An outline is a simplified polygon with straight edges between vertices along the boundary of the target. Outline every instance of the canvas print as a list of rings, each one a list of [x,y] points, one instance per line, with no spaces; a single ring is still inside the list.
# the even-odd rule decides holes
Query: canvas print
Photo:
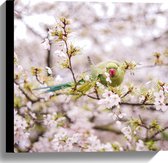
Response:
[[[44,152],[106,152],[141,151],[151,151],[168,150],[168,35],[168,5],[163,3],[117,3],[109,1],[105,2],[68,2],[40,0],[14,0],[14,111],[14,153],[24,152],[37,153]]]

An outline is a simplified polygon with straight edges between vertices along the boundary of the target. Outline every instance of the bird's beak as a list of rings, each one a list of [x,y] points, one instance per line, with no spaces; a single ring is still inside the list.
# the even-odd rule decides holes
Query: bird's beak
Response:
[[[112,77],[116,74],[116,70],[112,68],[110,69],[109,70],[110,77]]]

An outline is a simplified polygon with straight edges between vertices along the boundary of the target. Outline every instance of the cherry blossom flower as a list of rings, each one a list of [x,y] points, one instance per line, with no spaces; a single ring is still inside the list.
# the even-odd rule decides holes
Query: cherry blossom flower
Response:
[[[124,118],[126,115],[126,113],[121,113],[117,116],[121,119]]]
[[[164,112],[167,111],[168,107],[168,106],[167,106],[164,104],[156,104],[155,102],[156,110],[160,111],[158,110],[160,110]]]
[[[165,100],[164,93],[161,89],[159,92],[155,92],[154,95],[156,104],[157,103],[164,103],[164,98]]]
[[[136,142],[136,151],[142,151],[146,150],[144,143],[142,140],[138,140],[138,142]]]
[[[102,96],[103,98],[98,101],[98,104],[103,105],[105,105],[106,108],[112,108],[114,106],[119,106],[119,104],[121,101],[120,97],[116,94],[115,94],[110,91],[105,91]]]
[[[44,42],[42,43],[42,47],[47,50],[50,50],[50,44],[48,38],[45,38]]]
[[[51,142],[50,142],[48,137],[39,137],[39,140],[37,142],[33,143],[33,146],[30,152],[53,152],[53,151],[52,147]]]
[[[52,128],[52,127],[55,128],[56,128],[59,123],[64,123],[65,119],[65,117],[63,117],[57,118],[57,114],[55,111],[54,113],[45,115],[43,115],[44,121],[43,120],[44,124],[45,125]]]
[[[18,114],[16,110],[14,110],[14,143],[18,145],[20,149],[24,150],[28,147],[30,146],[30,142],[29,137],[30,134],[26,131],[26,129],[28,126],[28,125],[25,119]]]
[[[32,106],[32,102],[30,101],[28,102],[27,102],[26,106],[29,108],[33,107]]]
[[[23,71],[23,67],[20,65],[17,66],[20,71]]]
[[[144,102],[145,98],[145,96],[141,95],[139,98],[139,100],[141,103]]]
[[[111,116],[114,121],[117,120],[118,117],[117,116],[115,113],[109,113],[108,115],[110,118]]]
[[[123,94],[126,94],[129,90],[128,86],[124,85],[126,86],[123,86],[122,91]]]
[[[163,86],[165,94],[166,93],[168,93],[168,86]]]
[[[105,88],[104,85],[103,86],[100,82],[96,82],[97,87],[101,88],[99,89],[104,89]]]
[[[52,147],[55,151],[60,152],[75,151],[79,151],[78,147],[77,149],[75,145],[75,144],[79,144],[79,142],[81,138],[81,134],[80,133],[76,133],[70,132],[70,131],[63,128],[59,128],[61,129],[58,129],[58,131],[54,136],[53,140],[51,141]]]
[[[92,135],[88,137],[87,140],[88,145],[86,150],[85,151],[93,152],[96,151],[100,150],[101,146],[101,142],[100,141],[97,137],[98,136]]]
[[[116,123],[117,126],[120,127],[122,123],[120,122],[122,121],[117,120]]]
[[[128,140],[131,140],[132,138],[131,133],[132,135],[132,131],[130,127],[131,126],[128,126],[123,128],[122,127],[121,131]]]
[[[23,130],[27,128],[25,127],[28,127],[28,125],[25,119],[23,118],[18,114],[17,115],[17,111],[14,111],[14,131],[16,132],[17,129],[20,128]]]
[[[67,58],[67,56],[62,50],[57,50],[53,53],[58,57],[63,59]]]
[[[89,75],[85,75],[84,78],[85,81],[89,81],[90,78]]]
[[[106,72],[104,73],[106,77],[106,81],[110,83],[112,83],[111,79],[110,78],[110,74]]]
[[[114,151],[111,144],[109,143],[105,143],[107,144],[102,144],[101,146],[101,150],[108,152],[110,152]]]
[[[47,73],[50,75],[52,75],[52,71],[51,68],[46,66]]]
[[[159,92],[154,93],[155,99],[154,103],[156,107],[156,110],[160,111],[158,110],[160,110],[164,112],[168,109],[168,108],[165,104],[164,102],[165,98],[164,93],[161,89]]]

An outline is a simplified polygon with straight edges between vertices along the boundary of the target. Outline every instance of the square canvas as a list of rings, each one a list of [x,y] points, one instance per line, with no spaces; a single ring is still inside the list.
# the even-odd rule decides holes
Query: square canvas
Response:
[[[14,83],[12,83],[14,88],[14,105],[12,109],[13,119],[13,144],[12,148],[15,153],[26,152],[34,153],[47,152],[112,152],[135,151],[151,151],[168,150],[168,43],[168,5],[163,3],[118,3],[109,1],[103,2],[68,2],[41,0],[16,0],[13,2],[14,8],[14,14]]]

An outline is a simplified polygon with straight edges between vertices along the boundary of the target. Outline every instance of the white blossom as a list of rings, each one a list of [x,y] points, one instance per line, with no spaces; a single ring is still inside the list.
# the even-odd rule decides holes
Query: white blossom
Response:
[[[15,72],[19,74],[22,74],[23,75],[23,67],[20,65],[16,65],[15,68]],[[24,76],[22,76],[22,77],[23,77]]]
[[[123,128],[122,127],[121,131],[128,140],[131,140],[132,136],[131,137],[132,131],[130,127],[131,126],[128,126]]]
[[[121,113],[117,116],[121,119],[124,118],[126,115],[126,113]]]
[[[29,147],[30,144],[29,137],[30,134],[26,131],[26,129],[28,126],[28,125],[25,119],[18,114],[17,115],[17,111],[15,109],[14,112],[14,143],[18,145],[20,149],[24,150],[28,147]]]
[[[110,83],[112,83],[111,79],[110,78],[110,74],[106,72],[104,73],[106,77],[106,81]]]
[[[27,128],[25,127],[28,127],[28,125],[25,119],[23,118],[18,114],[17,115],[17,111],[14,110],[14,131],[16,132],[17,129],[20,128],[23,130]]]
[[[121,125],[121,121],[117,120],[116,123],[116,124],[119,128]]]
[[[17,66],[20,71],[23,71],[23,67],[20,65]]]
[[[47,50],[50,50],[50,44],[48,38],[45,38],[44,42],[42,43],[42,47]]]
[[[46,66],[47,73],[50,75],[52,75],[52,71],[51,68]]]
[[[164,93],[161,89],[159,92],[155,92],[154,94],[155,98],[154,105],[155,103],[156,110],[160,111],[158,110],[160,110],[164,112],[168,109],[168,108],[165,104],[164,102],[165,98]]]
[[[67,55],[61,50],[57,50],[53,53],[59,58],[66,59],[67,57]]]
[[[164,97],[164,93],[161,89],[159,92],[155,92],[154,94],[155,100],[156,103],[160,103],[163,104],[164,103],[165,95]]]
[[[107,143],[105,144],[103,144],[101,145],[101,149],[107,152],[110,152],[114,151],[112,145],[113,144]]]
[[[100,82],[96,82],[97,87],[101,88],[99,89],[104,89],[105,88],[104,85],[103,86]]]
[[[146,149],[143,141],[142,140],[138,140],[138,142],[136,142],[136,151],[144,151]]]
[[[167,106],[164,104],[157,104],[155,103],[156,110],[160,111],[158,110],[160,110],[164,112],[167,111],[168,107],[168,106]]]
[[[123,94],[126,94],[129,90],[128,86],[124,85],[126,86],[123,86],[122,91]]]
[[[33,143],[33,146],[30,152],[53,152],[52,146],[50,140],[49,142],[49,138],[45,137],[39,137],[39,140],[37,142]]]
[[[65,117],[63,117],[57,118],[57,114],[55,111],[54,113],[45,115],[43,115],[44,121],[43,119],[44,125],[45,125],[52,128],[56,128],[57,126],[60,122],[64,122],[65,121]]]
[[[105,105],[106,108],[112,108],[114,106],[119,106],[119,104],[121,101],[120,96],[119,98],[118,94],[115,94],[110,91],[105,91],[102,96],[103,98],[98,101],[98,104],[103,105]]]
[[[166,93],[168,93],[168,86],[163,86],[165,94]]]
[[[33,107],[32,106],[32,102],[30,101],[28,102],[27,102],[26,106],[29,108]]]
[[[85,75],[84,78],[85,81],[89,81],[90,78],[89,75]]]
[[[51,141],[52,147],[55,151],[60,152],[75,151],[79,151],[81,150],[77,148],[75,144],[80,144],[81,136],[81,134],[79,133],[75,133],[65,129],[66,128],[61,128],[59,129],[58,130],[58,131],[54,136],[53,140]]]
[[[118,117],[117,116],[115,113],[109,113],[108,115],[110,118],[111,116],[114,121],[117,120]]]
[[[146,97],[142,95],[142,96],[139,97],[139,101],[142,102],[144,102],[145,98]]]
[[[93,152],[97,151],[101,149],[101,143],[99,139],[96,137],[98,136],[92,135],[88,137],[87,140],[88,145],[86,150],[85,151]]]

